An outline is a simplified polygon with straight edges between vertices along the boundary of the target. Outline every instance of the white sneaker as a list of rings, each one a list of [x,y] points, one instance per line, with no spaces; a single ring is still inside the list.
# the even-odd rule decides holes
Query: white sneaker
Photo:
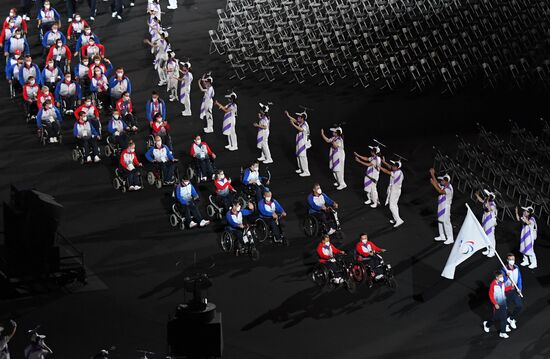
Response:
[[[166,82],[160,81],[159,80],[158,86],[165,86],[166,84]]]
[[[340,183],[336,182],[332,184],[334,185],[333,186],[337,187],[340,185],[338,184]]]
[[[487,327],[487,321],[483,321],[483,330],[487,333],[489,333],[490,329],[491,328]]]
[[[52,137],[49,138],[49,143],[53,143],[54,142],[54,138]]]
[[[331,228],[328,232],[327,234],[330,235],[334,234],[336,231],[335,229]]]
[[[72,22],[72,18],[70,16],[68,19],[68,23]]]
[[[227,144],[229,145],[223,146],[227,149],[231,148],[231,145]]]
[[[392,219],[390,219],[389,222],[391,224],[395,224],[395,221]]]
[[[525,266],[529,265],[529,262],[526,260],[522,261],[520,264],[521,266]]]
[[[303,172],[298,175],[302,177],[306,177],[310,176],[310,173],[309,172]]]
[[[262,163],[266,164],[270,164],[274,162],[272,159],[268,159],[270,160],[266,160]]]
[[[435,237],[434,240],[437,241],[443,241],[447,240],[443,237],[439,236],[437,237]]]
[[[375,280],[381,280],[379,279],[383,278],[383,274],[379,274],[375,276]]]
[[[92,162],[92,160],[91,156],[87,156],[87,160],[85,161],[89,162]]]
[[[369,199],[365,201],[364,200],[364,204],[369,205],[373,202]]]
[[[506,325],[505,331],[508,333],[509,332],[511,332],[511,329],[509,325]]]
[[[508,322],[510,327],[513,329],[517,329],[516,320],[509,318],[507,318],[507,322]]]
[[[403,224],[405,222],[402,220],[400,221],[399,221],[396,223],[395,223],[393,227],[396,228]]]
[[[297,169],[296,171],[295,169],[295,173],[299,173],[297,174],[302,173],[302,170],[301,169]]]
[[[115,17],[119,20],[122,20],[122,17],[119,15],[118,15]]]
[[[533,263],[529,265],[528,268],[531,269],[536,269],[537,267],[537,265]]]
[[[259,161],[263,161],[262,162],[266,160],[263,156],[256,159]]]
[[[176,99],[172,96],[170,96],[169,99],[170,102],[174,102]]]
[[[209,224],[210,222],[207,220],[201,220],[200,225],[200,227],[203,227]]]
[[[505,333],[500,333],[499,336],[501,338],[508,339],[509,337],[509,335]]]
[[[339,186],[335,189],[340,190],[342,190],[348,187],[346,186],[348,185],[344,184]]]
[[[488,251],[490,250],[486,250],[482,252],[482,254],[487,256],[490,252]]]
[[[100,161],[101,161],[100,157],[96,155],[94,158],[94,162],[96,162],[96,163]]]
[[[201,181],[206,181],[207,179],[207,177],[201,177]]]
[[[193,221],[192,220],[189,224],[189,228],[193,228],[193,227],[197,226],[197,223]]]
[[[117,16],[117,12],[116,11],[111,13],[113,14],[111,15],[113,19],[114,18]]]
[[[130,4],[130,7],[134,7],[135,5],[134,1],[133,3],[132,1]]]
[[[90,21],[95,21],[95,17],[94,16],[90,16],[89,20],[90,18]]]
[[[176,7],[167,6],[167,9],[174,10],[178,8]]]
[[[212,133],[213,131],[213,129],[211,128],[203,128],[204,132],[207,133]]]
[[[454,243],[454,240],[452,239],[448,239],[443,243],[447,245],[450,244]]]
[[[370,207],[374,209],[375,208],[377,208],[377,204],[375,203],[371,204]]]
[[[231,147],[227,150],[232,151],[237,151],[238,149],[238,147],[234,146],[236,147]]]
[[[182,116],[192,116],[192,115],[191,111],[182,111]]]
[[[492,251],[488,254],[487,253],[487,257],[490,258],[494,257],[495,255],[495,253],[496,252]]]
[[[52,142],[57,143],[59,142],[57,137],[52,138],[55,140]]]

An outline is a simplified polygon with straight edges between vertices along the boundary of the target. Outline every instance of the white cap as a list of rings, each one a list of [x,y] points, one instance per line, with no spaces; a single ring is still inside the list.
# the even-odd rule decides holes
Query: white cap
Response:
[[[445,180],[450,181],[451,179],[450,175],[446,174],[444,175],[436,178],[439,180]]]
[[[262,112],[267,113],[269,112],[269,106],[267,105],[265,105],[261,103],[259,103],[260,108]]]
[[[213,78],[210,76],[206,76],[208,77],[204,78],[204,80],[209,81],[211,83],[213,83]]]
[[[522,207],[521,206],[522,210],[527,211],[531,213],[535,212],[534,211],[533,207],[529,206],[527,207]]]
[[[305,111],[300,113],[295,113],[295,115],[300,116],[304,118],[304,120],[307,119],[307,114]]]
[[[338,132],[342,133],[343,133],[343,132],[341,127],[337,127],[333,128],[328,129],[332,132],[340,131]]]
[[[191,66],[190,62],[183,62],[182,65],[183,66],[189,69]]]
[[[402,164],[401,161],[397,160],[397,161],[390,160],[391,163],[399,168],[401,168]]]
[[[237,94],[234,92],[232,92],[230,93],[226,95],[225,94],[225,98],[232,98],[232,97],[236,99],[237,98]]]
[[[496,196],[494,192],[490,192],[489,190],[484,189],[483,192],[488,196],[492,196],[490,197],[496,198]]]
[[[380,152],[380,150],[379,146],[368,146],[371,150],[374,149],[376,154],[379,154]]]

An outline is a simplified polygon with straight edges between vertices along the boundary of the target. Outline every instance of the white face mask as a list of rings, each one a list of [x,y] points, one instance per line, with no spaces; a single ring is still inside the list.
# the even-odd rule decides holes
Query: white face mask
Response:
[[[82,66],[88,67],[89,63],[90,62],[86,61],[82,63],[84,65]]]
[[[183,184],[183,186],[185,186],[189,185],[189,182],[188,181],[184,181]]]
[[[272,197],[265,197],[265,201],[268,202],[270,202]]]
[[[162,146],[162,142],[161,141],[157,141],[156,140],[155,145],[160,148]]]
[[[101,64],[100,63],[100,60],[94,60],[94,64],[97,65]]]
[[[508,260],[508,264],[511,266],[513,266],[515,264],[515,260]]]
[[[15,35],[16,40],[17,39],[20,39],[22,37],[20,36],[22,35],[19,34]]]
[[[91,105],[91,102],[87,102],[84,104],[88,107],[92,106]]]
[[[80,22],[81,20],[81,18],[80,17],[76,17],[75,20],[76,22]]]
[[[221,180],[225,178],[226,177],[222,174],[221,174],[217,176],[219,177],[218,178]]]
[[[50,8],[50,5],[48,4],[43,6],[45,7],[44,8],[47,10],[51,9]]]
[[[118,77],[122,77],[123,73],[118,72],[116,73]]]
[[[241,206],[235,206],[235,209],[238,213],[241,209]]]
[[[362,242],[366,244],[368,241],[368,239],[361,239]]]
[[[322,190],[320,188],[316,190],[316,192],[318,195],[322,194]]]
[[[135,148],[128,148],[128,152],[133,153],[135,150]]]
[[[199,145],[203,142],[200,140],[195,140],[195,142],[198,146]]]
[[[331,245],[330,244],[330,241],[326,241],[324,245],[327,246]]]
[[[119,117],[119,114],[114,114],[113,117],[115,119],[119,119],[120,115]]]
[[[504,276],[503,278],[502,276],[498,278],[499,283],[500,282],[504,282]]]
[[[57,29],[52,29],[53,34],[54,33],[57,33]]]
[[[253,168],[252,166],[252,171],[258,171],[259,167],[254,166]]]
[[[30,61],[26,61],[25,64],[29,66],[30,66],[32,62]]]
[[[11,17],[15,17],[15,13],[11,13],[11,11],[9,16]]]
[[[87,35],[91,34],[91,30],[85,30],[85,34]]]
[[[31,80],[29,83],[30,85],[34,85],[35,84],[35,80]]]

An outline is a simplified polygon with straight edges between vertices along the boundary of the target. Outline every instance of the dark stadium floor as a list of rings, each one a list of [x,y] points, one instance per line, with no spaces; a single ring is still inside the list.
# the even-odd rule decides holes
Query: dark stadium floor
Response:
[[[193,3],[187,2],[174,12],[168,10],[162,21],[169,29],[172,45],[181,60],[189,56],[196,77],[212,69],[218,99],[231,87],[239,94],[238,153],[223,150],[226,140],[221,134],[221,113],[215,113],[215,133],[202,136],[218,154],[217,166],[233,178],[257,156],[253,123],[258,101],[273,101],[270,144],[275,163],[271,166],[274,197],[287,209],[286,233],[292,243],[288,248],[261,247],[261,259],[258,263],[221,254],[216,241],[222,227],[215,223],[203,229],[179,231],[168,226],[169,190],[148,188],[137,193],[122,194],[111,187],[114,164],[107,160],[95,165],[81,166],[71,160],[72,138],[68,122],[64,124],[66,143],[42,148],[31,128],[26,125],[19,104],[10,102],[6,85],[0,92],[0,199],[8,200],[10,183],[33,187],[53,195],[65,207],[60,231],[85,253],[86,266],[95,274],[90,287],[0,302],[0,320],[15,316],[20,330],[10,345],[13,359],[21,358],[27,339],[25,331],[40,323],[57,359],[86,358],[103,347],[117,345],[116,358],[135,358],[138,347],[162,354],[166,349],[166,320],[183,300],[183,278],[201,267],[214,279],[209,298],[223,314],[225,358],[496,358],[525,359],[550,357],[550,281],[548,228],[543,226],[536,248],[540,268],[533,271],[524,269],[525,310],[509,340],[499,340],[496,333],[484,334],[480,322],[489,315],[487,291],[492,271],[498,268],[497,260],[477,254],[459,267],[454,282],[439,277],[451,248],[433,241],[436,232],[434,192],[428,182],[428,171],[433,161],[433,144],[449,152],[455,147],[454,133],[475,135],[477,121],[496,131],[508,132],[508,117],[537,130],[539,116],[549,117],[548,100],[535,92],[519,93],[506,88],[490,93],[475,85],[452,98],[442,97],[437,89],[423,96],[409,96],[406,88],[388,95],[353,88],[349,82],[330,88],[259,82],[248,78],[241,83],[223,78],[229,68],[218,55],[208,55],[208,30],[217,26],[216,8],[224,7],[225,1],[206,0]],[[342,290],[322,294],[307,278],[307,271],[315,261],[314,250],[317,243],[305,239],[299,227],[305,212],[305,198],[313,182],[320,182],[326,192],[340,204],[345,237],[343,247],[351,250],[359,233],[365,231],[376,244],[389,250],[384,258],[393,265],[399,286],[395,292],[383,287],[369,289],[362,287],[354,295]],[[145,0],[139,0],[122,24],[111,19],[106,3],[100,2],[95,28],[114,66],[123,66],[132,82],[134,105],[143,120],[145,100],[158,81],[149,52],[141,42],[146,35]],[[389,146],[388,156],[396,151],[410,160],[404,164],[405,181],[399,207],[405,224],[396,231],[388,225],[388,208],[372,210],[363,204],[362,171],[352,160],[353,150],[365,154],[373,136]],[[309,121],[314,139],[309,159],[312,176],[306,179],[295,176],[294,132],[282,114],[285,109],[296,111],[300,104],[313,108]],[[318,134],[336,121],[343,121],[347,155],[346,178],[349,188],[341,192],[333,190],[327,161],[328,149]],[[203,129],[198,113],[201,96],[194,82],[192,96],[193,118],[181,118],[181,105],[167,104],[177,156],[185,158],[192,136]],[[498,253],[518,250],[519,227],[508,219],[497,228]],[[467,195],[456,193],[452,210],[456,234],[464,215]],[[146,134],[143,130],[137,137],[138,154],[142,157]],[[15,1],[9,0],[0,6],[2,16]],[[387,183],[385,178],[378,187],[383,200]],[[203,205],[210,189],[200,185]],[[30,39],[37,54],[35,28]],[[64,12],[64,1],[55,6]]]

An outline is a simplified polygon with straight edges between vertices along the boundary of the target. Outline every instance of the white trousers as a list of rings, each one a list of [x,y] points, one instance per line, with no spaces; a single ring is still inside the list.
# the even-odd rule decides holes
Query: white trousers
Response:
[[[173,8],[177,8],[177,0],[171,0],[167,1],[169,2],[169,7]]]
[[[238,147],[236,131],[233,125],[232,128],[230,130],[228,136],[227,134],[228,139],[228,143],[231,149],[232,148],[236,148]]]
[[[439,230],[439,236],[448,240],[454,240],[453,232],[453,228],[451,223],[450,214],[450,208],[446,208],[445,213],[442,217],[437,220],[439,220],[438,224]]]
[[[488,237],[490,241],[493,245],[492,247],[486,247],[486,249],[487,253],[483,252],[485,254],[488,256],[493,256],[496,249],[495,231],[495,227],[493,227],[493,229],[489,235],[488,236]]]
[[[379,205],[379,198],[377,188],[377,184],[373,182],[371,185],[366,188],[367,199],[368,199],[375,204]],[[369,179],[367,178],[366,178],[367,180]]]
[[[537,259],[536,255],[533,250],[533,254],[531,255],[523,254],[523,263],[529,264],[532,265],[537,266]]]
[[[190,94],[190,91],[183,89],[185,95],[182,103],[184,107],[184,111],[190,115],[191,115],[190,95]]]
[[[157,70],[160,82],[165,83],[167,82],[167,76],[166,71],[164,67],[164,61],[159,61],[159,63],[157,65]]]
[[[308,160],[306,155],[302,155],[304,156],[297,156],[297,161],[299,169],[305,174],[309,174]]]
[[[343,170],[341,171],[333,171],[333,175],[335,179],[339,186],[343,186],[346,185],[344,179],[344,172]]]
[[[262,157],[267,161],[271,161],[272,159],[268,142],[268,139],[264,139],[266,140],[262,141],[260,149],[261,149],[261,157]]]
[[[178,79],[176,78],[168,77],[167,80],[167,90],[169,93],[169,95],[177,100],[178,98]]]
[[[401,192],[401,190],[397,190],[399,191],[393,191],[390,195],[389,204],[389,208],[395,222],[401,222],[402,220],[399,214],[399,210],[398,203]]]
[[[206,129],[211,130],[213,130],[213,122],[212,109],[208,109],[203,117],[206,121]]]

